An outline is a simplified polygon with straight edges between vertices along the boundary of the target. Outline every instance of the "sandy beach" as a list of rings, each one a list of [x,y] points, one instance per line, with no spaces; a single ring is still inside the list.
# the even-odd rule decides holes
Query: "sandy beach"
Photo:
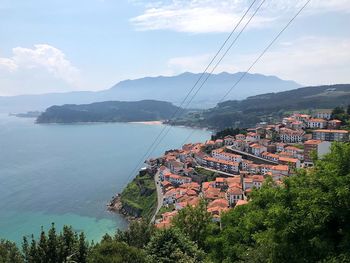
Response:
[[[160,125],[164,122],[160,121],[143,121],[139,122],[128,122],[131,123],[141,124],[152,125]]]

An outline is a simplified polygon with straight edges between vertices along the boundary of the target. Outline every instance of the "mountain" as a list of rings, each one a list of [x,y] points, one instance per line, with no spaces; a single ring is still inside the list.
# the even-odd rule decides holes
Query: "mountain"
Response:
[[[179,105],[187,93],[193,86],[201,75],[187,72],[176,76],[166,77],[167,76],[152,77],[148,77],[132,80],[126,80],[120,82],[109,89],[95,92],[85,91],[62,93],[52,93],[37,95],[26,95],[7,97],[0,97],[0,112],[7,113],[12,112],[41,111],[53,105],[74,104],[85,104],[89,103],[115,100],[120,101],[133,101],[151,99],[170,102]],[[301,86],[293,81],[286,81],[274,76],[267,76],[259,74],[248,74],[245,77],[233,91],[227,99],[243,99],[250,96],[268,92],[274,92],[290,90]],[[224,72],[219,74],[212,74],[206,83],[193,101],[189,106],[192,108],[206,108],[213,107],[232,85],[242,76],[242,72],[232,74]],[[206,78],[209,74],[205,74],[202,79]]]
[[[54,106],[50,107],[37,118],[37,123],[65,123],[88,122],[120,122],[143,121],[152,121],[163,120],[171,118],[175,112],[179,112],[180,108],[168,102],[157,101],[153,100],[142,100],[144,101],[129,102],[113,101],[99,102],[90,104],[78,105],[72,105]]]
[[[220,103],[216,107],[200,112],[194,112],[190,113],[185,117],[179,118],[170,122],[171,124],[214,128],[219,129],[235,126],[246,127],[252,126],[261,121],[267,121],[277,119],[289,111],[304,111],[309,112],[316,109],[331,109],[337,106],[346,106],[350,104],[350,84],[341,84],[337,85],[306,87],[283,92],[273,93],[268,93],[249,97],[243,100],[231,100]]]

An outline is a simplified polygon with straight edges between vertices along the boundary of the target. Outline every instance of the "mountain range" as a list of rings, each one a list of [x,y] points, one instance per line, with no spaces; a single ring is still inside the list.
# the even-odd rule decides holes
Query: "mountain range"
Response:
[[[28,111],[42,111],[49,107],[54,105],[73,104],[85,104],[89,103],[115,100],[120,101],[157,100],[170,102],[179,105],[185,96],[199,78],[201,74],[187,72],[176,76],[170,76],[148,77],[132,80],[121,81],[109,89],[94,92],[90,91],[81,91],[62,93],[51,93],[36,95],[25,95],[4,97],[0,97],[0,112],[5,113],[16,113]],[[240,100],[252,96],[264,93],[284,91],[294,89],[301,86],[293,81],[283,80],[275,76],[268,76],[260,74],[252,74],[248,73],[229,95],[226,99]],[[207,108],[215,106],[220,99],[242,76],[243,72],[233,73],[222,72],[224,73],[214,74],[210,75],[208,80],[192,102],[188,107],[195,108]],[[202,79],[208,78],[208,74],[205,74]],[[202,84],[200,82],[198,87]]]

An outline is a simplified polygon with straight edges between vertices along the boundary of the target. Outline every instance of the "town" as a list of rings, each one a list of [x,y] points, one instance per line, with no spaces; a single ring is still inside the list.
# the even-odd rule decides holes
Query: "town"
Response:
[[[267,178],[271,178],[277,185],[283,185],[283,177],[294,175],[297,169],[312,167],[314,158],[319,158],[330,151],[331,143],[335,141],[342,142],[349,141],[349,131],[340,129],[342,121],[332,118],[331,110],[324,110],[310,114],[294,113],[284,118],[279,123],[271,124],[264,122],[258,123],[256,127],[247,129],[243,132],[235,135],[229,135],[213,140],[209,140],[204,143],[192,143],[183,145],[182,148],[168,151],[161,157],[147,161],[147,173],[154,174],[158,195],[158,204],[156,215],[153,220],[158,228],[165,228],[170,227],[172,218],[184,207],[198,205],[201,200],[205,200],[208,213],[212,215],[213,221],[219,222],[222,213],[237,206],[243,205],[249,202],[249,196],[253,189],[259,189]]]

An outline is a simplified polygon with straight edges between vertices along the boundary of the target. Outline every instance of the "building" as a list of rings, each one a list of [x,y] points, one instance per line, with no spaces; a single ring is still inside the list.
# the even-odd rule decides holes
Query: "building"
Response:
[[[328,121],[328,128],[331,129],[339,129],[342,123],[340,120],[337,120],[336,119]]]
[[[224,152],[226,151],[222,148],[214,150],[211,152],[212,156],[213,157],[222,160],[230,161],[235,162],[236,162],[240,163],[242,159],[242,156],[240,155],[230,153],[226,152]]]
[[[259,140],[260,140],[260,135],[258,133],[250,132],[249,132],[246,137],[246,140],[249,142],[255,142]]]
[[[312,155],[312,151],[316,153],[318,157],[322,157],[322,156],[330,151],[330,148],[331,144],[329,141],[313,140],[309,140],[304,143],[304,163],[306,166],[310,166],[313,165]]]
[[[281,128],[279,133],[281,141],[285,143],[297,143],[302,142],[303,138],[303,135],[306,133],[302,130],[294,130],[286,128]]]
[[[249,147],[252,154],[256,156],[261,156],[262,153],[267,151],[267,148],[266,147],[255,143],[255,144],[250,145],[250,147]]]
[[[231,187],[227,190],[226,195],[228,202],[229,200],[229,205],[232,206],[236,204],[238,200],[243,200],[244,198],[243,194],[243,190],[241,188],[237,187]]]
[[[317,118],[330,120],[329,119],[331,118],[332,110],[325,110],[317,112],[313,115]]]
[[[324,119],[314,118],[307,120],[307,127],[312,129],[317,128],[321,129],[326,128],[327,124],[327,121]]]
[[[323,130],[314,130],[313,132],[312,139],[316,140],[329,141],[348,141],[349,139],[349,132],[345,130],[335,130],[325,129]]]

